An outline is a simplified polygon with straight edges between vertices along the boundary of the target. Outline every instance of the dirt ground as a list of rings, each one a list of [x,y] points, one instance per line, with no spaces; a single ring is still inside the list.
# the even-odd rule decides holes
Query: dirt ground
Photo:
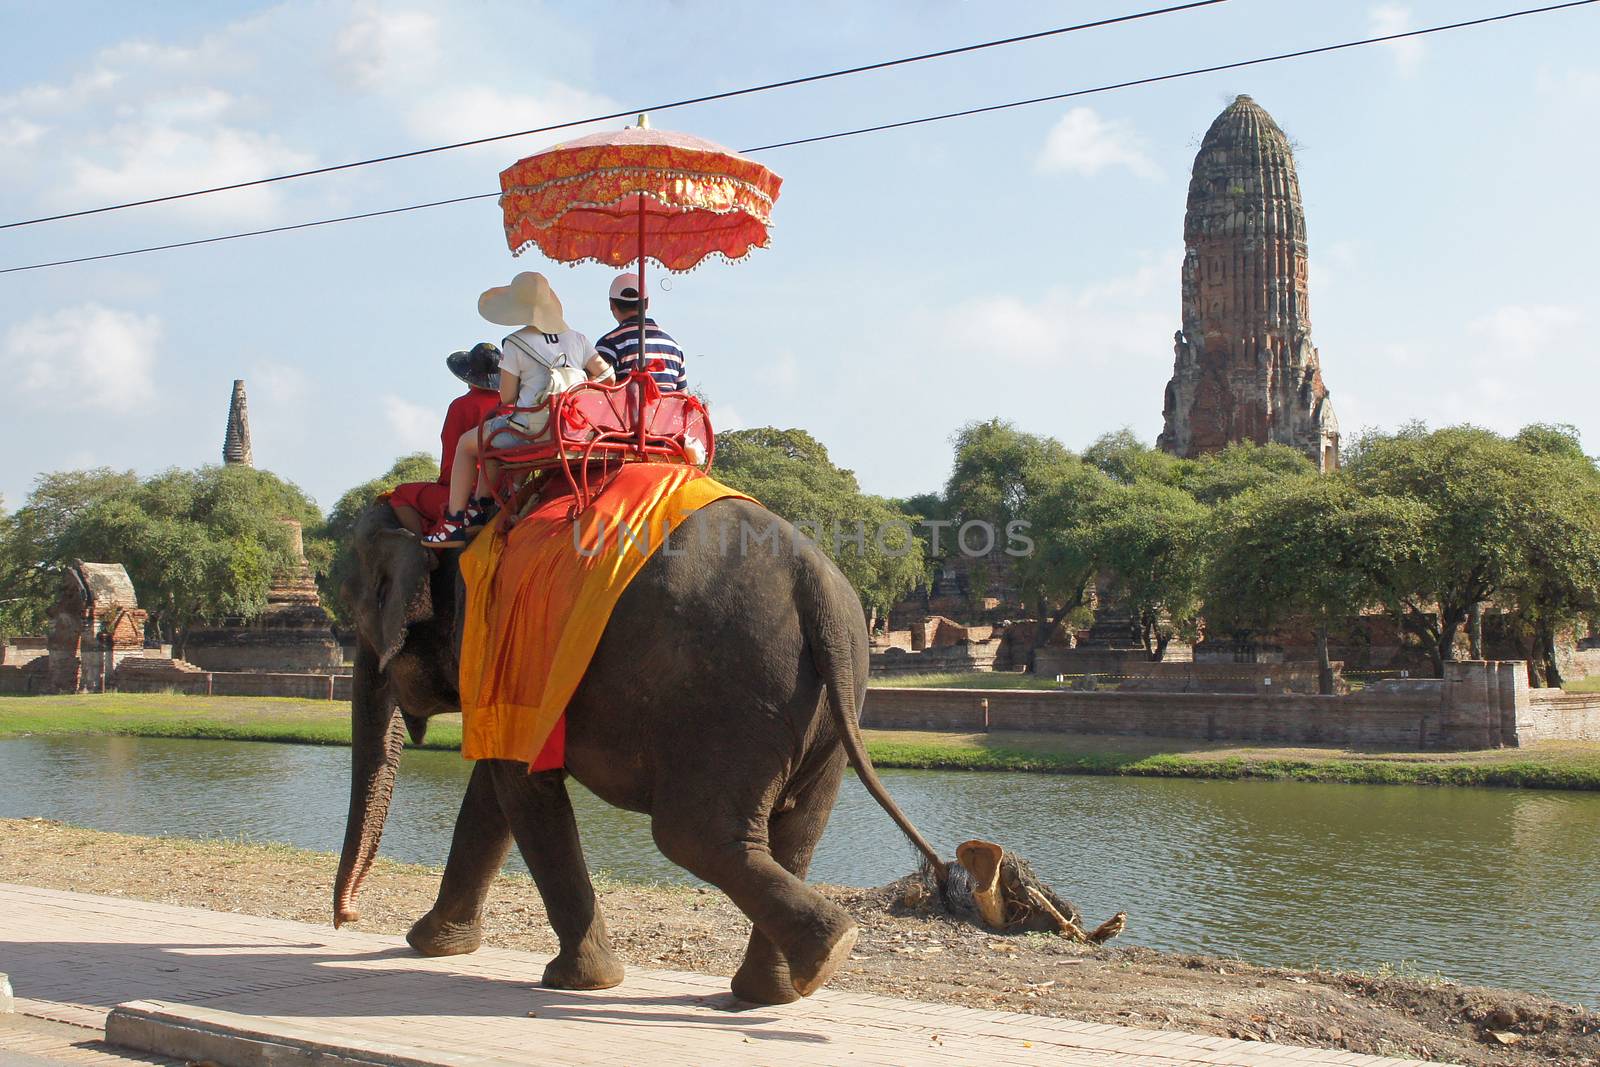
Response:
[[[944,915],[905,908],[893,886],[869,890],[821,887],[859,920],[863,936],[833,988],[1108,1023],[1480,1065],[1519,1064],[1600,1065],[1600,1014],[1545,998],[1421,977],[1272,968],[1208,957],[1168,955],[1137,947],[1139,917],[1131,915],[1128,932],[1110,947],[1088,948],[1042,933],[1003,938]],[[0,880],[316,923],[329,922],[335,857],[283,847],[115,835],[30,819],[0,821]],[[690,888],[605,883],[599,886],[614,946],[628,964],[732,975],[742,952],[749,925],[719,892]],[[437,871],[379,861],[359,898],[364,931],[401,934],[430,906],[437,888]],[[493,891],[486,927],[487,944],[549,953],[556,950],[536,890],[526,877],[505,876]]]

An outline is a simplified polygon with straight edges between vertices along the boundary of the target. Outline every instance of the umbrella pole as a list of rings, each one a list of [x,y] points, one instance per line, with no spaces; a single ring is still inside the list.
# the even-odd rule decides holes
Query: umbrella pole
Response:
[[[646,344],[645,229],[646,225],[645,198],[642,191],[639,196],[638,237],[638,288],[639,308],[638,312],[637,367],[640,373],[650,373],[646,355]],[[637,443],[643,459],[646,439],[645,394],[643,378],[635,383],[637,391],[638,429]]]

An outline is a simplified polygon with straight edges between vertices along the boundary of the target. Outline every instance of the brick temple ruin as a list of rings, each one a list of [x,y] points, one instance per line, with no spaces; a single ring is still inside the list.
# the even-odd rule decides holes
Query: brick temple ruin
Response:
[[[74,562],[63,573],[60,593],[49,614],[48,637],[19,637],[0,642],[0,692],[31,693],[98,691],[102,690],[214,692],[214,674],[257,675],[253,681],[235,679],[227,689],[245,695],[330,695],[337,690],[333,676],[345,674],[343,651],[335,636],[304,553],[302,527],[296,519],[281,518],[291,549],[291,563],[274,575],[263,610],[251,618],[229,617],[194,624],[185,635],[184,659],[172,659],[169,646],[145,647],[146,612],[139,608],[133,584],[122,565]],[[244,380],[233,381],[222,453],[224,465],[254,467]]]
[[[1215,452],[1235,442],[1280,443],[1304,452],[1324,473],[1338,467],[1339,427],[1322,377],[1319,354],[1311,341],[1306,227],[1292,149],[1281,128],[1250,96],[1240,95],[1210,125],[1194,160],[1184,225],[1185,254],[1181,275],[1182,327],[1174,336],[1174,372],[1165,392],[1160,448],[1184,458]]]
[[[188,662],[207,671],[303,672],[324,673],[340,671],[344,654],[333,633],[330,618],[321,603],[313,576],[305,558],[301,523],[291,518],[280,518],[290,540],[291,564],[274,576],[264,609],[252,618],[225,618],[190,630],[183,651]],[[222,453],[224,465],[254,467],[244,380],[233,382]]]

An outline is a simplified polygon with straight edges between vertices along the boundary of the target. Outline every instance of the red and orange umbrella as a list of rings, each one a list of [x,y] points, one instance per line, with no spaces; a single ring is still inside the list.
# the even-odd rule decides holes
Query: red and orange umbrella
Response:
[[[648,257],[670,271],[687,271],[714,254],[734,261],[769,243],[770,214],[782,180],[765,167],[715,143],[685,133],[651,129],[642,125],[562,143],[524,158],[501,172],[501,203],[508,243],[514,255],[536,245],[546,257],[561,262],[594,261],[617,267]]]
[[[508,243],[514,256],[534,246],[552,260],[571,263],[593,261],[616,267],[637,261],[640,301],[638,354],[645,367],[645,257],[672,271],[687,271],[714,254],[733,261],[746,257],[752,249],[769,245],[770,214],[783,180],[762,165],[717,144],[686,133],[650,129],[643,115],[638,126],[563,142],[527,157],[501,172],[501,203]],[[645,375],[639,374],[637,397],[642,409]],[[641,450],[645,439],[645,419],[640,415],[638,432]]]

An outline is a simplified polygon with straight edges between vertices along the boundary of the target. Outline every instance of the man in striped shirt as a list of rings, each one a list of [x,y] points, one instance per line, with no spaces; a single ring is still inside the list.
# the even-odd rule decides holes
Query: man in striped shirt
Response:
[[[616,277],[610,287],[610,307],[618,325],[598,340],[595,347],[600,356],[612,367],[619,382],[639,366],[638,349],[639,282],[636,274],[625,273]],[[645,366],[663,393],[683,391],[687,388],[683,352],[675,339],[646,316]]]

